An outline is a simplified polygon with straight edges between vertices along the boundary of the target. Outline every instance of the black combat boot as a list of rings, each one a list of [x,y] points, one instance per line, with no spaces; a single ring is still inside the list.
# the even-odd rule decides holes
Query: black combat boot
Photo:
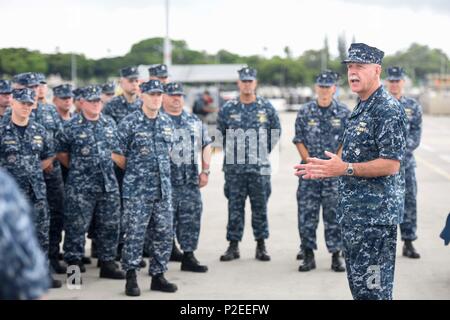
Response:
[[[177,286],[174,284],[166,280],[163,273],[152,276],[152,278],[150,290],[166,292],[168,292],[172,293],[177,291]]]
[[[229,261],[240,258],[240,255],[238,245],[238,241],[234,240],[231,240],[229,246],[225,254],[220,257],[220,261]]]
[[[177,262],[181,262],[183,257],[183,253],[180,251],[176,245],[176,243],[174,239],[173,241],[173,245],[171,254],[169,262],[170,261]]]
[[[113,261],[102,261],[100,264],[100,278],[117,279],[125,279],[125,273],[119,269],[118,265]]]
[[[416,251],[413,245],[411,240],[406,240],[404,241],[403,252],[403,256],[414,259],[418,259],[420,258],[420,254]]]
[[[332,254],[332,260],[331,269],[336,272],[345,272],[346,268],[345,270],[344,264],[340,255],[340,252],[338,251]]]
[[[64,274],[67,272],[67,268],[64,262],[56,258],[52,258],[48,261],[50,261],[50,266],[54,273],[59,274]]]
[[[92,240],[91,243],[91,258],[98,258],[97,249],[97,245],[95,240]]]
[[[303,248],[301,248],[298,253],[296,257],[297,260],[303,260],[304,258],[304,252]]]
[[[49,274],[49,276],[50,284],[51,288],[60,288],[62,287],[62,283],[61,281],[54,278],[52,274]]]
[[[82,257],[82,262],[84,265],[88,265],[92,263],[91,259],[89,257],[85,256]]]
[[[270,257],[267,253],[265,245],[264,239],[259,239],[258,241],[257,239],[257,244],[255,257],[257,260],[264,261],[270,261]]]
[[[303,264],[300,265],[298,270],[301,272],[306,272],[316,268],[315,260],[314,257],[314,253],[312,249],[305,249],[304,252],[304,257]]]
[[[136,271],[134,270],[128,270],[126,274],[126,283],[125,294],[128,296],[140,296],[140,290],[137,282],[137,278]]]
[[[189,271],[193,272],[204,273],[208,271],[208,267],[205,265],[200,265],[199,261],[195,257],[193,252],[184,252],[183,257],[181,263],[181,270],[184,271]]]

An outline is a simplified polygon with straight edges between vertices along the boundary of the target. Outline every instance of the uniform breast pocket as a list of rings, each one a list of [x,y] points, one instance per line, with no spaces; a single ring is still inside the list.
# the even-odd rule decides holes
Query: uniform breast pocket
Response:
[[[31,144],[31,149],[34,154],[39,154],[43,151],[44,147],[44,142],[42,141],[33,141]]]
[[[77,140],[76,142],[75,140],[73,152],[78,156],[87,157],[92,156],[94,149],[95,146],[95,142],[91,141],[83,140]]]
[[[16,162],[19,157],[19,152],[20,150],[18,145],[16,144],[9,144],[4,147],[4,151],[6,160],[7,163],[12,164]]]
[[[147,157],[151,152],[152,139],[148,136],[136,136],[134,141],[133,144],[132,148],[137,156],[140,157]]]

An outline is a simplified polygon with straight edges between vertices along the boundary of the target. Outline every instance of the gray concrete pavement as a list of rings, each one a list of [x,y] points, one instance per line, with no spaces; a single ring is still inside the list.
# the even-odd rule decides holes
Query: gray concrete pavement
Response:
[[[293,166],[299,159],[291,140],[294,130],[295,113],[282,113],[281,117],[283,130],[278,168],[272,178],[272,194],[269,204],[269,219],[270,237],[267,243],[272,259],[269,263],[254,260],[255,248],[250,222],[250,210],[247,206],[245,234],[240,246],[241,259],[230,262],[220,262],[219,257],[226,250],[225,230],[227,219],[227,204],[223,192],[223,177],[220,152],[214,156],[209,185],[203,190],[204,210],[199,248],[196,254],[199,260],[211,268],[207,274],[196,274],[180,271],[179,263],[170,263],[166,277],[180,286],[178,292],[171,294],[149,291],[150,279],[146,270],[141,270],[138,280],[143,294],[138,299],[344,299],[352,299],[345,274],[338,274],[330,271],[331,257],[326,250],[321,221],[318,232],[318,250],[316,254],[317,269],[307,273],[299,273],[297,269],[299,264],[295,259],[299,244],[296,197],[297,179],[293,174]],[[450,117],[424,117],[423,145],[417,150],[418,167],[417,172],[419,189],[418,202],[418,238],[416,245],[423,258],[419,260],[410,260],[401,256],[401,243],[398,244],[394,298],[399,299],[450,299],[450,247],[445,247],[439,236],[450,208]],[[98,279],[98,268],[90,266],[84,276],[82,290],[54,289],[47,296],[51,299],[130,299],[124,295],[125,281]]]

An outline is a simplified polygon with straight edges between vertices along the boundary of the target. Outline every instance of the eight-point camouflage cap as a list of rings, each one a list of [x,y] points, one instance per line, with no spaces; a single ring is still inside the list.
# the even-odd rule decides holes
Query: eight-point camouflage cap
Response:
[[[126,78],[132,79],[135,78],[139,78],[139,74],[138,69],[136,66],[129,66],[131,67],[126,67],[121,69],[120,72],[120,76]]]
[[[140,90],[141,88],[142,93],[157,93],[155,92],[163,93],[165,89],[163,84],[161,81],[157,80],[150,80],[146,82],[145,82],[140,85]]]
[[[74,97],[74,95],[72,91],[72,85],[68,84],[63,84],[53,88],[53,93],[55,97],[64,98],[69,98]]]
[[[374,47],[369,46],[363,43],[352,43],[348,51],[348,58],[341,62],[347,64],[347,63],[370,64],[377,64],[382,65],[382,60],[384,56],[384,52]]]
[[[239,79],[242,81],[246,81],[251,80],[249,81],[256,80],[257,72],[257,70],[252,68],[246,67],[241,68],[243,69],[238,70],[239,75]]]
[[[12,82],[10,80],[6,80],[0,79],[0,94],[8,94],[12,93]]]
[[[169,95],[184,95],[183,86],[181,83],[177,82],[172,82],[165,85],[165,92]]]
[[[20,89],[15,89],[12,91],[13,97],[15,100],[25,103],[34,103],[36,95],[34,90],[27,88],[24,88]]]
[[[387,76],[388,74],[387,80],[390,81],[395,81],[404,79],[405,75],[405,72],[403,68],[397,66],[387,67]]]
[[[149,75],[152,76],[160,78],[164,78],[168,77],[168,69],[166,65],[164,64],[160,64],[152,66],[148,69],[149,71]]]

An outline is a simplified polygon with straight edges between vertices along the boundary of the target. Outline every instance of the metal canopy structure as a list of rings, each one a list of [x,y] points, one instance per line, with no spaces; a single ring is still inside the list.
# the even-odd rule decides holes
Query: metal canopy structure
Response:
[[[169,70],[169,75],[170,81],[177,81],[185,83],[225,83],[236,82],[238,79],[238,70],[245,66],[244,64],[212,64],[210,65],[172,65]],[[148,79],[148,69],[151,65],[140,65],[139,67],[140,78],[144,80]]]

